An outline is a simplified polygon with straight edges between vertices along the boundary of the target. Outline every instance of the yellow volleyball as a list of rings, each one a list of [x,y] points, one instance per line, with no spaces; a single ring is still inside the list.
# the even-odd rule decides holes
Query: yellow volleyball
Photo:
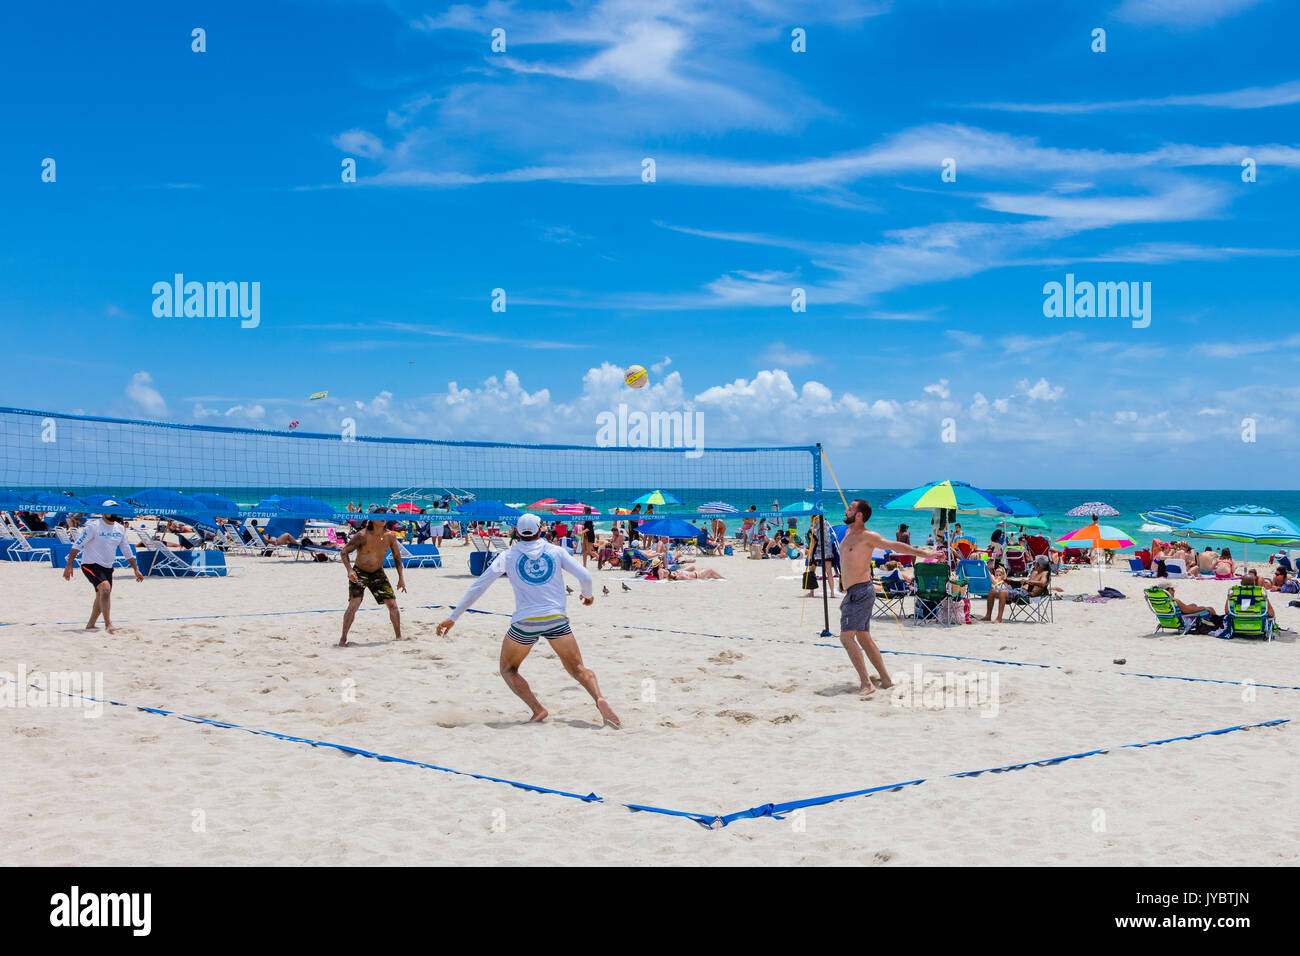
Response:
[[[626,369],[624,379],[627,386],[634,388],[641,388],[648,382],[648,375],[646,369],[639,365],[634,365]]]

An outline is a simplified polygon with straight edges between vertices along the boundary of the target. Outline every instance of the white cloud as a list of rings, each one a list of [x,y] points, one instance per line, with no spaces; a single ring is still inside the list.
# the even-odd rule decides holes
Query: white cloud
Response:
[[[1015,103],[1011,102],[972,104],[980,108],[1005,111],[1062,114],[1079,114],[1108,111],[1182,106],[1236,109],[1256,109],[1300,103],[1300,81],[1289,81],[1269,87],[1252,87],[1218,93],[1187,94],[1122,100],[1067,103]]]
[[[928,385],[923,388],[924,393],[936,395],[940,399],[948,399],[951,394],[949,387],[949,379],[943,378],[937,383]]]
[[[352,129],[336,135],[333,139],[334,145],[343,152],[355,154],[368,158],[377,158],[383,155],[384,149],[382,141],[375,135],[366,131],[358,129]]]
[[[671,357],[665,356],[662,361],[656,363],[650,366],[650,371],[657,375],[660,374],[672,364]]]
[[[161,394],[152,384],[152,376],[144,370],[134,373],[130,382],[126,388],[126,396],[150,416],[164,416],[167,411],[167,405]]]
[[[1051,386],[1045,378],[1040,378],[1036,383],[1030,384],[1028,380],[1021,380],[1018,386],[1031,400],[1056,402],[1065,394],[1064,386]]]

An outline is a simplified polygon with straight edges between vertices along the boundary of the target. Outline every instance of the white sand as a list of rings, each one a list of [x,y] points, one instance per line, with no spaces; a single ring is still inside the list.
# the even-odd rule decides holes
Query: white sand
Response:
[[[999,683],[996,717],[976,707],[897,706],[884,691],[863,702],[843,649],[820,647],[821,601],[803,603],[788,562],[700,559],[729,576],[727,582],[633,583],[623,592],[618,571],[597,574],[595,607],[569,606],[586,661],[625,722],[623,732],[600,727],[594,706],[543,645],[523,670],[552,716],[534,727],[495,671],[505,617],[469,614],[445,640],[433,634],[443,612],[418,606],[454,603],[467,585],[466,550],[456,547],[446,569],[408,571],[409,595],[400,596],[409,641],[394,644],[384,611],[365,610],[352,631],[357,647],[337,650],[339,612],[153,622],[149,618],[342,608],[345,578],[339,565],[244,557],[229,579],[133,581],[118,572],[115,636],[81,630],[92,594],[84,579],[64,583],[48,565],[0,564],[0,622],[1,672],[102,671],[106,697],[604,798],[711,814],[926,777],[923,785],[809,809],[785,820],[744,819],[713,833],[687,820],[594,804],[115,707],[92,720],[68,708],[2,709],[0,795],[9,864],[426,864],[430,863],[789,864],[1295,864],[1300,858],[1300,829],[1295,812],[1300,725],[1259,729],[967,779],[942,775],[1300,715],[1300,692],[1120,676],[1118,670],[1300,686],[1300,662],[1293,632],[1272,643],[1150,634],[1154,622],[1140,595],[1147,582],[1109,571],[1105,580],[1130,596],[1104,604],[1057,602],[1052,625],[874,626],[881,648],[1063,665],[1051,670],[886,655],[894,677],[908,676],[918,660],[929,673],[982,671],[980,687]],[[1221,606],[1226,583],[1183,582],[1180,597]],[[1057,578],[1068,593],[1096,591],[1096,571],[1082,570]],[[478,606],[508,612],[510,586],[500,580]],[[745,640],[627,629],[631,625],[764,638]],[[1273,596],[1281,621],[1300,628],[1300,611]]]

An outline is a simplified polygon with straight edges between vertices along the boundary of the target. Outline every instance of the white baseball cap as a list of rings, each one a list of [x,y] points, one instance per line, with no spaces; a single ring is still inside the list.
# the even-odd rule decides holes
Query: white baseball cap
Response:
[[[526,537],[534,537],[540,532],[541,526],[541,520],[537,515],[530,513],[526,513],[519,518],[516,526],[519,534]]]

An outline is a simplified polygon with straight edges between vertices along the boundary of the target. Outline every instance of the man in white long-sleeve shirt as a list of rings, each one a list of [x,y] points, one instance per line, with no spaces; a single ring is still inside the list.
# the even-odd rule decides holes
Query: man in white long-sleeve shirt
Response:
[[[115,630],[110,618],[113,566],[119,553],[129,562],[138,583],[144,581],[126,538],[126,526],[119,516],[110,513],[88,522],[81,531],[69,553],[63,576],[65,580],[72,580],[75,559],[81,554],[81,570],[95,589],[95,598],[91,615],[85,630],[95,630],[97,619],[102,615],[106,631],[112,634]],[[100,507],[115,507],[118,503],[108,499]]]
[[[547,638],[567,670],[592,696],[604,721],[618,729],[621,725],[619,719],[601,693],[594,673],[585,667],[566,613],[566,593],[563,571],[569,571],[580,583],[583,604],[589,606],[594,603],[591,574],[564,549],[540,539],[541,521],[535,514],[525,514],[518,520],[517,529],[520,540],[498,556],[469,589],[447,618],[437,626],[437,635],[442,636],[449,632],[458,618],[503,574],[511,581],[516,599],[516,608],[502,645],[499,670],[510,689],[528,705],[532,712],[530,722],[544,721],[548,714],[519,672],[521,664],[541,636]]]

